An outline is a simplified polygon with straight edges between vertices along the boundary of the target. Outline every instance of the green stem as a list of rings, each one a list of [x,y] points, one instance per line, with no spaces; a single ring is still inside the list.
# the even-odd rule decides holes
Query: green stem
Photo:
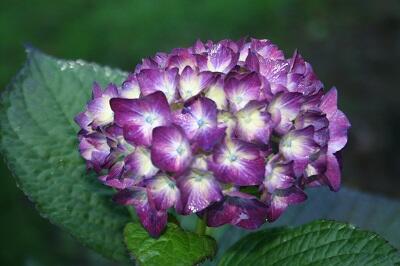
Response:
[[[138,219],[136,212],[132,206],[127,206],[127,209],[131,217],[134,221],[137,221]]]
[[[271,140],[271,141],[276,143],[279,144],[280,142],[280,138],[277,136],[273,135],[272,134],[270,138]]]
[[[200,218],[198,218],[196,225],[196,230],[195,230],[197,234],[201,235],[205,235],[206,234],[206,230],[207,228],[205,220],[206,220],[207,213],[205,213],[202,219]]]

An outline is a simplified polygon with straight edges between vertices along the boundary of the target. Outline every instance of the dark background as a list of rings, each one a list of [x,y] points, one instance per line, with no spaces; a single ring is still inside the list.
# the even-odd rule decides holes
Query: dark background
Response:
[[[400,0],[314,1],[295,0],[255,1],[232,0],[186,1],[181,0],[163,1],[146,0],[142,1],[73,0],[69,1],[57,1],[47,0],[35,1],[1,0],[0,5],[0,88],[3,89],[22,65],[25,59],[23,44],[29,43],[47,53],[61,58],[76,59],[80,58],[128,70],[132,70],[142,57],[150,56],[158,51],[168,51],[174,47],[191,45],[197,38],[217,40],[225,38],[239,39],[244,36],[270,39],[281,47],[289,57],[296,47],[312,65],[327,88],[336,85],[339,91],[339,105],[348,116],[352,124],[349,142],[344,154],[344,166],[343,181],[345,185],[395,198],[400,198],[400,85]],[[0,167],[0,265],[110,265],[106,260],[82,247],[72,238],[39,216],[34,207],[18,188],[2,161]]]

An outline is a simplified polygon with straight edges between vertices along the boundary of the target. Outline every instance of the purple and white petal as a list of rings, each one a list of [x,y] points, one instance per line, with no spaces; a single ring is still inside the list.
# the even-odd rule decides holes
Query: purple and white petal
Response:
[[[212,205],[211,207],[207,209],[207,225],[211,227],[216,227],[231,223],[232,225],[247,229],[257,229],[266,222],[267,216],[267,206],[255,197],[239,192],[231,192],[225,196],[224,200]]]
[[[317,177],[321,176],[326,172],[327,166],[327,146],[323,146],[319,151],[314,157],[316,158],[311,161],[313,162],[308,163],[304,171],[304,178],[312,180],[316,178],[310,178],[312,177]]]
[[[88,168],[92,168],[96,171],[99,172],[104,164],[106,159],[110,153],[110,148],[107,141],[107,138],[103,135],[96,132],[91,134],[80,136],[79,151],[81,155],[87,162]]]
[[[119,90],[118,94],[120,98],[130,99],[134,99],[139,98],[141,92],[140,89],[139,84],[137,80],[136,76],[133,75],[133,76],[129,78],[124,82]]]
[[[270,84],[272,94],[276,94],[281,91],[287,91],[286,87],[287,80],[287,76],[289,69],[289,64],[287,60],[273,60],[264,58],[260,58],[260,74],[264,76]]]
[[[147,185],[147,190],[149,201],[157,210],[166,210],[169,208],[174,207],[178,205],[180,200],[180,192],[174,180],[170,179],[166,174],[160,174],[151,179]]]
[[[337,191],[340,189],[341,181],[341,167],[339,161],[339,160],[336,155],[332,154],[328,154],[327,156],[327,160],[326,171],[324,175],[325,176],[327,185],[329,186],[332,191]]]
[[[176,173],[180,173],[186,170],[192,161],[192,155],[191,148],[189,142],[182,129],[174,126],[163,126],[153,129],[153,140],[151,150],[151,158],[154,165],[164,171]]]
[[[241,45],[242,45],[243,40],[239,40],[238,42],[227,39],[223,39],[216,44],[218,45],[222,45],[222,46],[230,48],[234,53],[238,53]]]
[[[266,59],[275,60],[285,60],[283,51],[279,49],[277,45],[273,44],[270,40],[264,39],[259,39],[261,40],[255,39],[251,39],[251,49],[256,52],[264,58]]]
[[[210,172],[203,171],[199,170],[194,170],[186,175],[181,177],[178,181],[178,186],[181,192],[181,197],[183,208],[182,210],[183,214],[187,214],[196,213],[201,211],[208,207],[212,203],[220,201],[223,197],[219,183],[215,179]]]
[[[169,103],[171,103],[175,100],[177,96],[178,75],[178,71],[177,67],[172,69],[165,70],[155,69],[145,69],[138,73],[137,77],[141,91],[144,96],[151,94],[157,91],[160,91],[164,93]]]
[[[113,121],[114,115],[109,103],[111,98],[118,97],[118,92],[117,87],[113,84],[108,85],[106,89],[102,91],[99,85],[95,83],[92,91],[93,99],[87,104],[88,111],[92,120],[92,126],[96,128],[97,127],[104,126],[109,124]]]
[[[117,157],[122,156],[120,155],[126,156],[130,154],[135,151],[135,146],[130,143],[128,143],[125,139],[123,135],[123,128],[122,128],[115,124],[113,124],[113,125],[106,128],[102,133],[107,137],[108,143],[113,152],[116,156]]]
[[[157,237],[161,235],[167,224],[168,215],[165,210],[158,211],[150,205],[145,188],[139,187],[135,187],[133,188],[119,191],[114,197],[114,201],[120,204],[125,205],[132,205],[135,209],[140,221],[142,225],[149,233],[153,237]]]
[[[120,162],[116,162],[111,168],[109,173],[106,175],[98,177],[100,181],[104,184],[113,188],[120,189],[124,189],[129,188],[135,185],[137,183],[134,179],[124,176],[124,163],[125,162],[121,161]]]
[[[222,128],[226,128],[225,132],[228,137],[231,137],[234,133],[234,131],[236,127],[237,121],[236,117],[231,114],[230,112],[225,111],[222,111],[218,112],[217,120],[218,122],[218,127]]]
[[[220,76],[212,81],[212,82],[207,90],[205,94],[206,97],[212,100],[216,103],[218,109],[221,110],[228,110],[228,101],[225,94],[224,87],[224,78]]]
[[[301,107],[301,111],[307,111],[312,110],[321,111],[321,109],[319,107],[321,100],[324,95],[324,92],[321,90],[316,93],[312,95],[310,95],[304,96],[304,101]]]
[[[225,93],[230,105],[230,109],[234,112],[238,111],[246,106],[250,101],[254,100],[258,100],[260,96],[261,81],[256,73],[251,73],[246,75],[240,79],[233,77],[226,80],[224,86]]]
[[[194,157],[191,167],[193,169],[204,171],[208,171],[208,162],[210,155],[207,155],[199,154],[195,156]]]
[[[273,193],[277,189],[286,189],[293,186],[296,182],[295,175],[293,167],[293,161],[283,161],[279,154],[270,158],[266,164],[265,177],[263,184],[268,191],[268,192]]]
[[[261,152],[258,147],[250,143],[235,139],[226,139],[223,143],[217,145],[214,151],[212,161],[209,162],[209,168],[213,171],[215,176],[222,182],[227,183],[231,183],[242,186],[257,185],[261,184],[264,178],[265,168],[264,159]]]
[[[276,191],[272,195],[267,192],[263,195],[263,200],[268,204],[268,208],[267,215],[268,222],[273,222],[279,218],[289,205],[297,204],[302,202],[306,200],[307,196],[301,189],[294,187],[289,189]]]
[[[280,135],[287,133],[293,126],[293,121],[299,113],[300,109],[303,99],[302,95],[299,93],[278,93],[268,106],[267,111],[271,114],[275,124],[276,123],[275,132]]]
[[[198,73],[194,68],[193,70],[190,66],[186,66],[180,76],[179,85],[179,93],[181,97],[185,101],[197,95],[201,92],[212,82],[213,78],[213,73],[206,71]]]
[[[325,114],[319,111],[315,110],[310,110],[306,111],[302,111],[297,117],[295,121],[295,129],[301,129],[309,126],[313,126],[315,131],[314,134],[314,139],[320,146],[324,146],[328,143],[329,139],[329,120],[327,119]]]
[[[194,149],[200,148],[205,151],[209,151],[215,144],[220,141],[224,134],[225,128],[219,128],[217,122],[217,108],[215,103],[211,100],[207,98],[199,98],[183,108],[183,110],[174,113],[173,118],[174,123],[178,125],[182,128],[192,144]]]
[[[169,106],[165,96],[162,92],[155,92],[155,93],[145,96],[139,99],[125,99],[117,98],[111,100],[111,107],[115,114],[115,123],[124,129],[124,136],[126,140],[138,145],[142,145],[149,146],[151,143],[153,129],[156,127],[170,124],[171,116]]]
[[[82,112],[75,116],[74,121],[78,124],[81,129],[86,131],[86,132],[90,133],[92,130],[90,126],[91,122],[92,124],[93,119],[91,116],[90,112],[86,111],[84,112]]]
[[[236,113],[237,120],[235,132],[238,137],[243,140],[259,144],[268,144],[269,142],[270,135],[273,129],[273,125],[271,120],[271,116],[265,110],[265,104],[258,102],[250,102],[248,105]]]
[[[168,61],[168,68],[177,68],[179,69],[179,73],[182,73],[186,67],[188,67],[194,70],[197,66],[196,57],[193,55],[187,50],[183,50],[174,55],[171,56]]]
[[[341,111],[337,110],[334,115],[328,118],[329,120],[329,133],[328,152],[330,153],[334,153],[343,149],[347,142],[348,136],[348,129],[349,129],[351,125],[348,119],[345,114]]]
[[[161,52],[157,52],[153,58],[151,59],[156,62],[159,67],[160,68],[162,69],[167,67],[168,59],[169,59],[169,55],[166,53]]]
[[[246,60],[247,56],[248,58],[249,51],[251,51],[251,47],[250,49],[251,44],[252,43],[248,42],[242,45],[240,49],[239,54],[238,64],[242,66]]]
[[[260,64],[259,58],[255,52],[249,51],[244,64],[244,67],[250,71],[252,71],[259,72]]]
[[[205,57],[199,56],[197,58],[197,63],[201,71],[208,71],[215,72],[228,73],[237,63],[239,54],[234,52],[232,49],[219,43],[212,46]]]
[[[145,178],[148,178],[154,176],[160,170],[152,164],[150,150],[144,147],[138,146],[134,152],[125,157],[125,169],[128,174],[132,178],[139,181]]]
[[[326,93],[322,98],[321,103],[319,107],[326,115],[329,122],[329,134],[328,153],[334,153],[340,150],[345,146],[347,142],[347,138],[348,130],[351,125],[344,113],[337,108],[337,91],[335,87],[334,87]]]
[[[202,54],[207,52],[207,49],[205,45],[202,41],[198,39],[195,43],[191,48],[192,53],[195,54]]]
[[[310,64],[306,62],[296,50],[294,53],[293,57],[289,60],[290,64],[290,69],[287,77],[287,84],[286,86],[290,92],[299,92],[305,95],[310,95],[315,93],[319,91],[323,88],[323,85],[314,72]]]
[[[315,155],[319,150],[319,145],[315,142],[314,137],[314,128],[311,126],[306,127],[306,128],[298,130],[293,130],[288,133],[282,137],[280,141],[279,148],[280,151],[287,160],[309,161],[313,155]]]
[[[328,118],[332,117],[336,112],[338,110],[337,103],[337,89],[334,87],[332,87],[325,95],[324,94],[320,100],[319,108],[326,114]]]

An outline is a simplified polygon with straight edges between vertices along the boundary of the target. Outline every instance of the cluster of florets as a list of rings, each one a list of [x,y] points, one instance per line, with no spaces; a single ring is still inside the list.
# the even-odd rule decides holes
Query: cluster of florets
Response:
[[[267,221],[272,222],[278,218],[289,205],[302,202],[306,199],[305,188],[326,185],[335,192],[340,186],[340,165],[337,154],[346,144],[349,121],[337,107],[337,90],[333,88],[324,94],[323,85],[307,62],[296,51],[291,58],[285,59],[283,52],[268,40],[237,41],[224,40],[217,43],[197,41],[192,47],[175,49],[170,53],[157,53],[154,57],[143,60],[121,86],[110,84],[103,90],[95,83],[92,98],[87,105],[87,109],[75,118],[81,128],[79,149],[88,166],[99,173],[101,182],[117,190],[114,200],[120,204],[133,205],[142,224],[152,236],[158,236],[166,226],[169,208],[174,208],[178,214],[187,215],[195,213],[204,219],[207,225],[213,227],[230,224],[248,229],[256,229]]]

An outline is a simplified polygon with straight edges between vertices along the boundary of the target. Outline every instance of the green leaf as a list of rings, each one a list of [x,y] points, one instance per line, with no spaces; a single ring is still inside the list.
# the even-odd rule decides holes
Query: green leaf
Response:
[[[110,199],[111,191],[98,184],[96,176],[87,172],[83,161],[77,152],[77,133],[78,129],[73,120],[74,116],[83,109],[85,104],[90,97],[92,83],[96,81],[103,85],[112,82],[120,83],[127,74],[121,71],[80,61],[69,61],[59,60],[32,49],[28,49],[28,58],[26,64],[2,95],[0,113],[0,149],[16,179],[19,186],[34,203],[41,214],[55,224],[65,229],[84,244],[109,258],[120,261],[128,260],[123,241],[122,229],[129,219],[126,209],[113,204]]]
[[[339,192],[334,193],[324,188],[309,189],[307,193],[309,197],[307,201],[299,205],[290,206],[280,218],[275,222],[271,224],[265,224],[264,228],[283,226],[295,226],[304,224],[319,219],[323,219],[336,220],[353,224],[363,229],[374,231],[386,239],[394,246],[400,250],[400,201],[391,199],[368,193],[358,191],[344,186]],[[215,261],[218,261],[227,249],[240,239],[251,232],[246,230],[230,226],[224,226],[211,231],[213,237],[218,241],[218,252],[214,262],[204,264],[207,265],[215,265]]]
[[[173,223],[169,223],[167,229],[164,234],[157,239],[151,238],[148,237],[148,232],[144,230],[140,224],[136,223],[129,223],[125,228],[124,233],[126,246],[138,264],[143,266],[152,265],[178,266],[195,265],[208,258],[214,257],[217,248],[215,240],[208,236],[200,236],[191,232],[185,231]]]
[[[396,265],[400,263],[400,253],[382,238],[374,233],[360,230],[351,225],[332,221],[317,221],[293,229],[287,228],[269,229],[254,233],[248,235],[230,248],[223,257],[219,264],[220,266],[229,265],[229,266],[242,265],[341,265]]]

